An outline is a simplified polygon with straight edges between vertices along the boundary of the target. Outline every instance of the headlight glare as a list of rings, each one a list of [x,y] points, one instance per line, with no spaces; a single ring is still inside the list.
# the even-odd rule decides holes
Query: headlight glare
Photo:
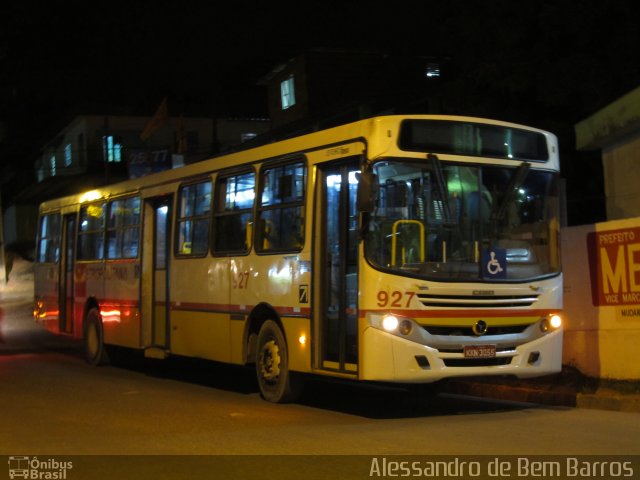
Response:
[[[399,323],[398,318],[392,315],[386,315],[382,320],[382,325],[385,331],[391,332],[395,330],[398,326]]]
[[[562,324],[562,319],[559,315],[555,314],[556,315],[552,315],[549,319],[549,323],[551,327],[555,329],[559,328]]]
[[[540,330],[543,332],[547,332],[551,330],[555,330],[561,327],[562,323],[562,319],[560,315],[556,314],[550,314],[545,318],[541,320],[540,325]]]

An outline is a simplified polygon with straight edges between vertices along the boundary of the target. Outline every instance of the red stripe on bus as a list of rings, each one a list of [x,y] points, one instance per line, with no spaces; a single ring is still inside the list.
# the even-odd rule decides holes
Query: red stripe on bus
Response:
[[[378,309],[369,309],[367,310],[360,310],[360,316],[364,316],[369,313],[376,314],[387,314],[391,313],[395,315],[402,316],[420,318],[427,318],[431,317],[440,318],[465,318],[488,317],[496,317],[500,318],[507,317],[522,317],[545,316],[557,312],[561,309],[512,310],[483,309],[437,310],[400,310]]]
[[[226,304],[194,303],[196,302],[171,302],[170,306],[172,310],[181,311],[198,311],[209,312],[230,313],[249,314],[252,309],[242,305]],[[285,315],[295,315],[310,316],[311,309],[307,307],[295,307],[273,306],[274,310],[280,314]]]

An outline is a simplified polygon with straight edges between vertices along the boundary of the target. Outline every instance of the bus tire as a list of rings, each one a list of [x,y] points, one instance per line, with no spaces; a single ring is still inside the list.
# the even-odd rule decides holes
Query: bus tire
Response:
[[[285,338],[278,324],[272,320],[268,320],[263,323],[258,334],[256,354],[256,372],[261,395],[265,400],[276,403],[286,403],[294,401],[298,398],[301,390],[300,382],[293,379],[288,367],[288,356]]]
[[[83,337],[85,360],[90,364],[95,366],[109,364],[109,357],[104,342],[103,330],[101,316],[97,308],[91,308],[87,313],[84,324]]]

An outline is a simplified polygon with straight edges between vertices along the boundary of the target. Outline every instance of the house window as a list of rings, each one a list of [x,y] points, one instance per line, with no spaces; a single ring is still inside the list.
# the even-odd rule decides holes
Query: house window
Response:
[[[285,110],[295,105],[296,101],[295,96],[295,91],[294,78],[292,74],[288,78],[281,82],[281,99],[282,109]]]
[[[64,161],[65,167],[70,167],[72,164],[72,148],[71,144],[67,144],[65,147],[64,152]]]
[[[437,78],[441,76],[440,65],[437,63],[428,63],[425,69],[425,76],[428,78]]]
[[[55,154],[49,157],[49,161],[51,177],[56,175],[56,159]]]
[[[113,136],[103,136],[103,143],[104,157],[107,162],[115,162],[117,163],[122,161],[122,146],[120,142]]]

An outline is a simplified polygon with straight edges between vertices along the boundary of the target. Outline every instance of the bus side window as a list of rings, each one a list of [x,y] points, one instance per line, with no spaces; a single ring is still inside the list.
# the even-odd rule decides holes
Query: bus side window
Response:
[[[253,223],[253,205],[255,197],[255,172],[250,172],[226,177],[218,177],[216,184],[216,201],[214,217],[214,236],[213,249],[214,253],[237,253],[248,252],[251,247],[251,227]]]
[[[41,263],[50,262],[56,263],[59,259],[60,253],[59,249],[60,243],[60,215],[56,213],[47,215],[41,217],[40,224],[38,247],[37,257],[37,261]]]
[[[139,238],[140,208],[140,197],[131,197],[131,198],[115,200],[109,203],[109,207],[107,231],[107,258],[111,259],[128,258],[136,258],[138,254]]]
[[[264,169],[261,176],[262,184],[261,199],[258,209],[256,240],[256,250],[264,252],[296,251],[301,249],[304,244],[304,205],[306,178],[306,168],[304,162],[297,162],[292,164],[280,165]]]
[[[212,186],[211,182],[209,180],[199,183],[182,186],[179,194],[178,231],[177,254],[184,256],[190,255],[195,256],[205,256],[208,250]]]
[[[100,260],[104,258],[105,210],[105,204],[103,203],[84,205],[80,211],[80,222],[78,240],[78,259],[83,260]]]

